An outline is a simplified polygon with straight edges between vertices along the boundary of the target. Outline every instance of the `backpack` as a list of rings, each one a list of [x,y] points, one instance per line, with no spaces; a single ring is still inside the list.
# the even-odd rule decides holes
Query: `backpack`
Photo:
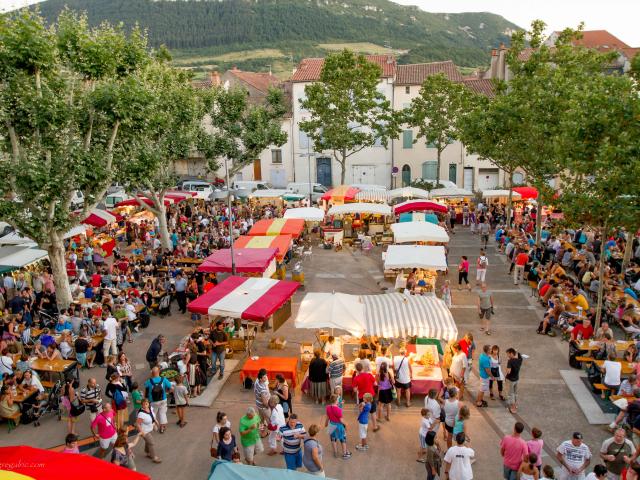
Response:
[[[150,396],[152,402],[158,402],[164,400],[164,390],[163,381],[162,379],[156,384],[152,379],[151,382]]]
[[[488,264],[488,260],[486,256],[481,256],[480,259],[479,265],[484,268],[486,268]]]
[[[121,410],[125,408],[126,408],[126,400],[121,390],[117,389],[114,392],[113,398],[116,408],[116,410]]]

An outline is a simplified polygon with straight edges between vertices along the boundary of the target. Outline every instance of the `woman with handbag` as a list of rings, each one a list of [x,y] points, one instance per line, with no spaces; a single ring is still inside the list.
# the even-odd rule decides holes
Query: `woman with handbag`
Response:
[[[394,377],[392,372],[388,368],[388,364],[384,362],[380,364],[378,383],[378,402],[380,406],[377,411],[377,420],[381,422],[382,411],[384,408],[385,412],[385,420],[390,421],[391,404],[397,397],[397,393],[394,384]]]
[[[238,463],[240,462],[240,457],[238,447],[234,436],[229,428],[223,427],[220,431],[220,439],[217,450],[218,452],[218,458],[222,460],[231,461]]]
[[[159,424],[148,399],[144,398],[141,404],[141,408],[137,414],[136,425],[140,435],[145,442],[145,455],[155,463],[161,463],[161,459],[155,454],[155,443],[152,435],[153,429],[159,429]]]
[[[75,434],[75,425],[78,421],[78,417],[85,411],[85,405],[80,403],[79,399],[76,394],[75,389],[73,385],[74,379],[70,377],[65,380],[65,387],[64,385],[61,401],[64,410],[63,417],[67,423],[67,434]]]
[[[286,422],[282,405],[280,404],[278,396],[274,394],[269,398],[268,404],[271,411],[269,422],[267,426],[269,433],[269,438],[268,440],[270,449],[268,455],[272,456],[278,453],[278,443],[277,443],[280,427],[285,426]]]
[[[286,380],[282,374],[276,374],[276,383],[275,387],[274,392],[279,398],[284,412],[285,419],[287,419],[292,411],[292,393],[290,389]]]
[[[492,376],[496,378],[496,380],[498,391],[499,399],[505,402],[505,398],[503,395],[503,387],[504,377],[503,373],[501,369],[500,360],[500,349],[498,345],[493,345],[491,349],[490,356],[490,368]],[[490,397],[493,401],[494,397],[493,388],[494,380],[490,379],[489,382],[489,387]]]
[[[211,458],[217,458],[217,446],[221,438],[219,434],[220,430],[224,427],[231,428],[231,423],[228,419],[227,414],[221,411],[218,411],[216,417],[216,423],[212,429],[211,454]]]

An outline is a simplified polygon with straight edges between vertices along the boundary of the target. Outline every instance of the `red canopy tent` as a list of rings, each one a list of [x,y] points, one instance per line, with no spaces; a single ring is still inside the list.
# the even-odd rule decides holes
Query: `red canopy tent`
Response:
[[[327,192],[321,197],[322,200],[335,202],[342,203],[355,200],[357,195],[360,191],[360,189],[346,185],[340,185],[331,189]]]
[[[95,209],[91,211],[88,217],[83,220],[82,223],[96,227],[103,227],[112,223],[121,221],[123,217],[117,213],[99,209]]]
[[[248,233],[249,236],[265,236],[290,235],[294,238],[298,238],[302,233],[305,226],[305,221],[302,219],[292,219],[279,218],[275,219],[266,219],[257,221]]]
[[[237,248],[252,249],[276,248],[278,250],[277,255],[277,260],[281,263],[291,247],[292,241],[291,235],[261,236],[244,236],[244,235],[237,238],[234,243]]]
[[[266,271],[274,261],[278,250],[277,248],[259,248],[255,249],[235,248],[234,253],[235,266],[237,273],[262,273]],[[222,249],[216,251],[204,260],[202,264],[198,267],[198,271],[207,273],[228,272],[232,272],[231,259],[231,253],[230,249]]]
[[[398,214],[407,212],[420,211],[427,211],[429,210],[440,213],[445,213],[449,210],[446,206],[435,202],[423,200],[411,200],[399,204],[394,207],[394,214]]]
[[[140,206],[138,200],[139,198],[143,203],[149,206],[153,206],[153,201],[146,197],[139,196],[138,195],[138,199],[133,198],[125,200],[120,202],[115,205],[116,207],[129,206]],[[165,197],[164,202],[164,206],[168,206],[180,200],[176,200],[169,198]]]
[[[536,188],[528,186],[524,186],[526,187],[516,187],[512,188],[513,191],[518,193],[521,195],[522,199],[537,199],[538,195],[538,192]]]
[[[9,446],[0,448],[0,478],[14,479],[53,480],[110,480],[114,479],[123,480],[150,480],[149,476],[110,463],[92,456],[83,454],[77,454],[63,453],[39,449],[28,446]],[[13,472],[20,475],[13,475],[6,472]]]
[[[283,281],[266,278],[242,277],[232,276],[227,278],[217,286],[189,303],[188,310],[196,313],[213,316],[218,315],[254,321],[264,322],[279,309],[292,297],[299,286],[298,282]]]
[[[170,191],[165,194],[165,198],[169,198],[174,200],[176,201],[180,201],[187,200],[196,196],[197,196],[197,192],[185,191]]]

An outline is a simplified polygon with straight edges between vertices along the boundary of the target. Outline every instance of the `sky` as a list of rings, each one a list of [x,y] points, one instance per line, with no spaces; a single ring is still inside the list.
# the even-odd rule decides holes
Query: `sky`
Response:
[[[640,47],[640,29],[637,22],[640,17],[640,0],[479,0],[393,0],[398,3],[418,6],[424,10],[432,12],[446,12],[450,13],[463,12],[484,11],[499,14],[521,27],[528,27],[533,19],[542,19],[549,27],[549,31],[560,30],[566,27],[576,27],[581,21],[585,21],[585,30],[607,30],[632,47]],[[0,0],[0,11],[22,6],[28,3],[34,3],[34,0]]]

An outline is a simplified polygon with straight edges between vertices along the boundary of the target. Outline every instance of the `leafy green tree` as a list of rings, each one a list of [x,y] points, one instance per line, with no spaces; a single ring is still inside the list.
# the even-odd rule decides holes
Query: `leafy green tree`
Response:
[[[149,113],[145,123],[124,141],[120,147],[123,156],[129,159],[120,168],[118,178],[128,191],[136,196],[140,205],[154,214],[158,219],[160,239],[164,249],[170,251],[172,245],[167,226],[165,200],[167,192],[176,185],[175,160],[185,158],[196,150],[205,151],[206,147],[206,133],[202,127],[207,105],[199,90],[194,89],[190,83],[190,75],[185,71],[172,68],[166,64],[153,64],[142,73],[148,103],[145,108]]]
[[[37,13],[24,10],[0,19],[0,163],[5,179],[0,185],[0,217],[31,238],[48,251],[60,306],[66,306],[72,301],[65,266],[63,238],[65,232],[79,223],[102,198],[122,158],[117,155],[120,135],[135,130],[146,115],[140,97],[144,88],[136,74],[150,62],[145,36],[137,30],[127,37],[121,30],[105,24],[95,28],[89,28],[85,18],[65,11],[60,17],[57,26],[47,27]],[[71,202],[74,191],[83,192],[85,202],[81,212],[72,211]]]
[[[215,172],[219,165],[217,158],[222,158],[232,162],[229,166],[229,178],[259,158],[260,154],[271,145],[280,146],[287,142],[287,133],[282,130],[282,119],[286,111],[282,90],[275,88],[270,89],[263,104],[255,105],[249,102],[246,90],[240,88],[228,90],[219,88],[211,91],[207,100],[208,114],[211,126],[206,144],[207,151],[210,152],[209,169]]]
[[[319,81],[305,87],[305,99],[301,101],[301,107],[310,112],[310,119],[300,122],[300,129],[306,133],[312,141],[316,152],[330,151],[341,168],[341,184],[345,183],[346,166],[348,158],[366,148],[371,147],[379,141],[386,147],[390,138],[397,138],[399,133],[398,122],[389,102],[377,88],[382,71],[380,66],[369,61],[362,55],[357,55],[346,49],[341,52],[329,55],[325,59]]]
[[[414,144],[420,138],[424,138],[428,144],[435,145],[437,152],[437,174],[436,183],[440,182],[441,159],[442,153],[452,140],[460,138],[459,123],[470,107],[470,101],[473,97],[470,91],[461,83],[451,81],[442,74],[427,77],[422,86],[419,95],[412,100],[410,108],[403,113],[408,124],[419,129]]]

